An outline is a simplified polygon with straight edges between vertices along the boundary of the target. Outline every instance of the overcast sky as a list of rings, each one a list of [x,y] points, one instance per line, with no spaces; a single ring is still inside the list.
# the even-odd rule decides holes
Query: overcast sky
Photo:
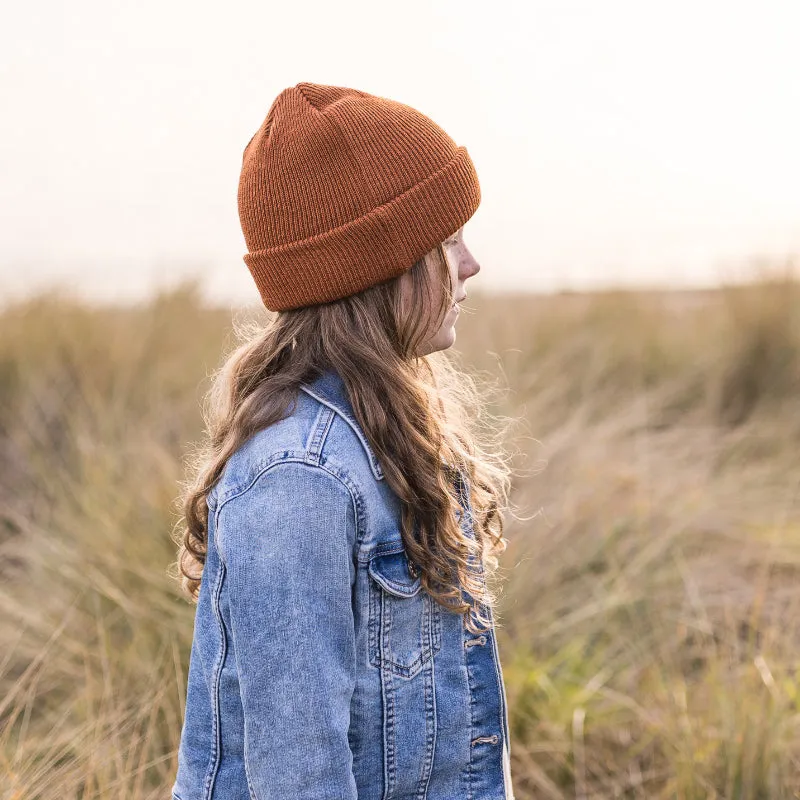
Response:
[[[242,152],[280,90],[301,81],[348,86],[408,103],[432,118],[470,152],[481,181],[482,203],[463,236],[484,267],[472,285],[477,290],[580,288],[612,284],[705,284],[733,274],[749,256],[800,255],[800,3],[734,0],[483,2],[469,0],[381,2],[210,3],[184,0],[80,0],[73,2],[14,3],[0,31],[0,99],[3,111],[0,158],[0,292],[7,300],[55,280],[95,299],[137,297],[195,271],[203,274],[208,295],[224,302],[258,302],[256,289],[241,257],[246,250],[237,215],[236,195]]]

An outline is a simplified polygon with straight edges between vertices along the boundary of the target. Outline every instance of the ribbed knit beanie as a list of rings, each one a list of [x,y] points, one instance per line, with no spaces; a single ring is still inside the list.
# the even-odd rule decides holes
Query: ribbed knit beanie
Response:
[[[239,216],[248,251],[244,258],[266,308],[276,311],[333,301],[398,276],[464,225],[480,205],[480,188],[475,167],[465,147],[457,145],[444,130],[422,113],[403,103],[350,88],[303,82],[283,90],[272,103],[265,119],[244,150],[238,193]]]

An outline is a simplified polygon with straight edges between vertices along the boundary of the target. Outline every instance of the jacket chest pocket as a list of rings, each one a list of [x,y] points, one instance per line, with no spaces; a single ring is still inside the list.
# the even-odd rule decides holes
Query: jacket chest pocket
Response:
[[[383,667],[399,677],[411,678],[418,674],[424,665],[441,647],[441,608],[422,587],[420,576],[411,574],[405,550],[376,555],[369,561],[369,655],[372,666]]]

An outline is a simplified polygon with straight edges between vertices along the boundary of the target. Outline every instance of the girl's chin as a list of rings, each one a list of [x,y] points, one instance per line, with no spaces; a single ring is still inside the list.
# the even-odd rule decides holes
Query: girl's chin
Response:
[[[446,349],[453,345],[456,339],[456,332],[454,324],[450,324],[442,327],[436,337],[429,342],[429,352],[433,352]]]

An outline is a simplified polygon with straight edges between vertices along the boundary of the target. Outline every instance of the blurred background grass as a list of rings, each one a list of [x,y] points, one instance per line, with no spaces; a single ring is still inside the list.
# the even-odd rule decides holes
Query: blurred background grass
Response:
[[[507,520],[498,633],[509,699],[514,782],[517,798],[800,798],[800,468],[800,287],[791,264],[743,285],[706,291],[569,293],[550,296],[486,296],[471,292],[458,323],[457,355],[474,375],[506,385],[491,410],[522,419],[531,435],[514,443],[525,478],[515,478],[512,498],[526,518]],[[231,312],[204,307],[197,284],[189,282],[141,306],[96,308],[59,293],[41,294],[0,312],[0,796],[16,800],[165,799],[175,774],[194,608],[180,596],[165,570],[176,554],[170,536],[180,512],[175,503],[183,456],[201,431],[199,397],[230,336]]]

